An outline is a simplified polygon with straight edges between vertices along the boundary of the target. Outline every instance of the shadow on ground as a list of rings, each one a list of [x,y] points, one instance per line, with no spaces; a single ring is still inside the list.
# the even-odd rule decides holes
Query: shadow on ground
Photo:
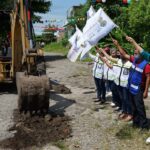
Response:
[[[52,111],[60,115],[64,115],[65,111],[65,109],[75,103],[75,100],[67,99],[61,96],[54,92],[51,92],[50,97],[50,99],[55,101],[56,103],[56,104],[50,107],[50,111]]]
[[[15,83],[0,83],[0,95],[5,94],[17,94],[17,89]]]
[[[45,58],[46,63],[47,62],[60,60],[65,59],[66,59],[66,56],[61,55],[63,56],[59,55],[53,55],[49,56],[51,55],[46,55]]]

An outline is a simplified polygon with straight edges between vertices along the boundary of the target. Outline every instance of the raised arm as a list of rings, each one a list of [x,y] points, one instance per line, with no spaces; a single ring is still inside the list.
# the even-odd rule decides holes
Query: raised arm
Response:
[[[115,63],[117,63],[118,59],[114,58],[113,58],[104,51],[103,49],[96,46],[96,49],[99,53],[102,52],[107,59]],[[100,51],[101,52],[99,52],[99,51]]]
[[[110,68],[113,68],[113,66],[109,63],[107,59],[106,59],[100,55],[99,54],[99,58]]]
[[[120,45],[117,40],[113,39],[112,40],[114,44],[123,56],[125,58],[129,60],[130,60],[130,55],[127,54]]]
[[[138,50],[140,54],[143,58],[144,59],[148,61],[150,61],[150,53],[147,52],[143,50],[143,48],[139,45],[137,43],[133,38],[126,36],[127,41],[129,41],[133,46],[134,44],[134,47]]]
[[[149,74],[145,76],[147,77],[146,80],[146,84],[145,89],[143,95],[144,98],[147,98],[148,96],[148,90],[150,83],[150,75]]]
[[[96,56],[90,53],[88,53],[88,57],[92,59],[94,61],[96,57]]]
[[[142,52],[143,48],[139,45],[137,43],[132,37],[126,36],[126,40],[132,44],[135,48],[136,49],[140,52]]]

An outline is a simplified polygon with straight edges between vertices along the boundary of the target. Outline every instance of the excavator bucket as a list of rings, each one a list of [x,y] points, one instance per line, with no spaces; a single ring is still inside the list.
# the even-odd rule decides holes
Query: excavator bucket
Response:
[[[20,112],[25,112],[30,111],[31,114],[34,111],[41,111],[41,113],[47,113],[49,108],[49,81],[46,75],[40,76],[34,76],[32,75],[28,76],[23,74],[25,73],[19,73],[18,71],[16,78],[18,94],[18,107]]]

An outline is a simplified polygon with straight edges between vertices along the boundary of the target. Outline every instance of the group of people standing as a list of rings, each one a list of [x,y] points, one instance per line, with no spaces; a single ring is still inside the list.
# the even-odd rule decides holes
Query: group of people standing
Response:
[[[150,66],[148,61],[150,61],[150,54],[144,51],[142,47],[136,43],[136,42],[133,38],[126,36],[126,40],[134,46],[135,50],[133,55],[129,55],[120,45],[117,40],[113,39],[112,40],[114,44],[117,49],[113,48],[106,47],[103,49],[96,46],[96,56],[89,53],[88,56],[94,60],[93,75],[95,83],[97,90],[97,102],[100,102],[100,104],[104,104],[106,101],[106,88],[109,87],[112,93],[112,101],[111,106],[116,108],[116,110],[121,112],[117,118],[127,121],[133,121],[133,126],[138,127],[144,129],[148,129],[149,127],[148,118],[147,120],[146,113],[143,98],[148,98],[148,90],[150,82]]]

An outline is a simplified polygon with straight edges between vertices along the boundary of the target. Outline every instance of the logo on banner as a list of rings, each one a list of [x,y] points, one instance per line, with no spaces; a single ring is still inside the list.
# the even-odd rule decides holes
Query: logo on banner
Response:
[[[107,25],[107,21],[105,19],[104,21],[102,17],[99,17],[98,22],[99,22],[101,27],[105,27]]]

